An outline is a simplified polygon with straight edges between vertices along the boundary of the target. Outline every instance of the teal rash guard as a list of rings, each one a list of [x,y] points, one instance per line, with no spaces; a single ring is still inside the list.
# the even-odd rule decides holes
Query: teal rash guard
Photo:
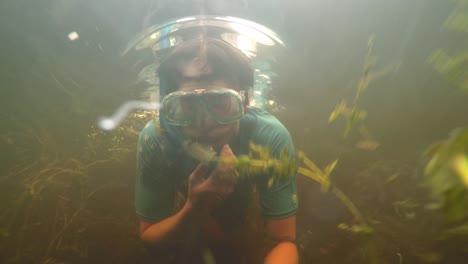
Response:
[[[182,152],[180,148],[176,148],[167,137],[158,127],[158,121],[151,120],[140,133],[137,151],[137,168],[135,190],[135,201],[136,213],[142,220],[153,223],[164,219],[174,214],[175,200],[177,190],[187,191],[187,179],[199,163]],[[269,175],[262,175],[254,178],[245,177],[238,182],[235,189],[216,210],[215,215],[222,220],[224,228],[231,229],[241,223],[247,207],[250,188],[254,184],[257,191],[263,216],[268,219],[278,219],[287,217],[295,214],[298,207],[296,179],[296,175],[292,175],[279,183],[268,188],[267,183]],[[236,156],[249,153],[249,142],[259,145],[271,147],[273,157],[278,158],[285,148],[289,150],[289,157],[294,160],[294,146],[289,132],[278,119],[266,111],[258,108],[251,107],[240,121],[240,127],[238,135],[233,138],[229,144],[233,152]]]

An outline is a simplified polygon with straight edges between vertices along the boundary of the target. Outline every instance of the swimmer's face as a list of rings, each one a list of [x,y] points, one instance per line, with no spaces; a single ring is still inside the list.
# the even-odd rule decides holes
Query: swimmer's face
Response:
[[[220,149],[224,144],[228,144],[233,137],[238,133],[240,122],[239,120],[233,121],[227,124],[221,124],[215,120],[211,114],[203,107],[199,107],[194,110],[194,117],[191,123],[187,126],[180,127],[181,131],[185,138],[198,141],[198,142],[212,145],[216,149]],[[178,91],[191,92],[201,89],[205,89],[207,93],[211,90],[219,89],[221,87],[238,91],[238,87],[233,87],[222,81],[186,81],[181,84]]]

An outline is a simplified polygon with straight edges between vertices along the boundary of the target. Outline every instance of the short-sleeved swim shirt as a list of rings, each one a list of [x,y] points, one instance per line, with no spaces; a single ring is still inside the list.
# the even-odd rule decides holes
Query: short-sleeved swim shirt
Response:
[[[140,133],[137,151],[137,167],[135,191],[135,205],[137,215],[143,220],[150,222],[157,222],[174,214],[175,193],[178,187],[185,181],[199,163],[194,160],[175,147],[167,137],[158,127],[157,121],[151,120]],[[281,182],[269,188],[267,186],[268,174],[263,177],[256,177],[238,183],[235,190],[224,202],[218,213],[227,220],[237,218],[236,214],[241,214],[245,211],[247,200],[249,184],[254,184],[259,195],[260,207],[264,217],[272,219],[284,218],[295,214],[298,207],[296,180],[296,176],[292,175]],[[270,147],[273,156],[278,158],[283,151],[287,148],[290,158],[294,160],[294,146],[289,132],[278,119],[263,109],[251,107],[241,120],[238,135],[233,138],[229,144],[236,156],[249,153],[249,142],[259,145]]]

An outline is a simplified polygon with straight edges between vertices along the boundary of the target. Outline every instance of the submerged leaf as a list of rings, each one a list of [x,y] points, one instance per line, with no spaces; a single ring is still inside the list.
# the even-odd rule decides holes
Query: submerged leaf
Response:
[[[331,114],[329,118],[328,123],[330,123],[332,122],[338,117],[345,114],[347,109],[346,104],[346,103],[343,99],[339,104],[335,106],[335,108]]]
[[[356,225],[348,226],[347,224],[343,223],[342,223],[337,226],[337,227],[342,230],[344,230],[355,233],[362,234],[372,234],[374,230],[373,229],[373,228],[367,225]]]
[[[468,91],[468,50],[464,52],[451,56],[443,50],[436,50],[427,61],[433,66],[435,70],[445,77],[447,80],[456,85],[465,91]]]
[[[465,186],[465,188],[468,188],[468,160],[466,155],[462,154],[458,154],[453,158],[452,163],[452,168],[457,175]]]
[[[270,188],[272,187],[274,182],[274,178],[273,177],[269,178],[267,185],[269,189]]]
[[[458,3],[457,8],[456,8],[445,22],[444,25],[447,29],[460,32],[468,33],[468,11],[466,7],[466,2],[464,6],[462,1],[458,1]]]
[[[451,133],[449,138],[444,141],[433,146],[426,151],[425,156],[430,158],[425,167],[424,173],[425,177],[425,183],[431,192],[436,202],[444,211],[448,220],[455,221],[464,218],[468,213],[468,162],[466,157],[468,152],[468,129],[456,129]]]
[[[445,232],[444,233],[441,238],[441,239],[445,239],[456,236],[467,236],[468,238],[468,222],[466,222],[466,223],[450,229]]]
[[[394,173],[396,174],[393,174],[386,179],[385,183],[389,183],[394,181],[398,178],[400,174],[398,173]]]
[[[365,119],[367,114],[366,111],[362,110],[358,110],[357,108],[353,108],[350,113],[348,117],[347,123],[344,135],[346,137],[350,132],[356,123]]]
[[[330,174],[332,173],[335,168],[337,164],[338,160],[334,160],[334,161],[325,167],[324,171],[325,177],[329,178]]]
[[[319,174],[323,174],[322,172],[314,162],[309,159],[305,156],[304,152],[300,151],[298,154],[298,158],[303,161],[304,164],[313,172]]]
[[[370,140],[364,140],[357,143],[356,146],[357,148],[365,150],[372,150],[370,151],[377,149],[380,145],[381,144],[377,141],[369,139]]]
[[[424,153],[423,156],[427,158],[431,158],[437,154],[437,153],[441,151],[441,148],[445,145],[441,142],[437,142],[439,143],[434,144],[427,149]]]

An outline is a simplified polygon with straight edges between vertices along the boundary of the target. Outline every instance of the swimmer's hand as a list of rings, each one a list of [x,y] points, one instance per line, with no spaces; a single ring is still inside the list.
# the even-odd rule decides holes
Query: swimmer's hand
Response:
[[[192,173],[189,178],[189,183],[188,198],[187,200],[188,206],[194,209],[209,213],[223,201],[229,194],[233,192],[238,176],[238,174],[234,167],[234,162],[222,162],[217,164],[215,168],[206,179],[206,176],[209,171],[209,167],[205,163],[201,162],[198,166]],[[222,149],[219,157],[222,159],[231,160],[235,160],[236,158],[229,146],[230,145],[225,144]]]

